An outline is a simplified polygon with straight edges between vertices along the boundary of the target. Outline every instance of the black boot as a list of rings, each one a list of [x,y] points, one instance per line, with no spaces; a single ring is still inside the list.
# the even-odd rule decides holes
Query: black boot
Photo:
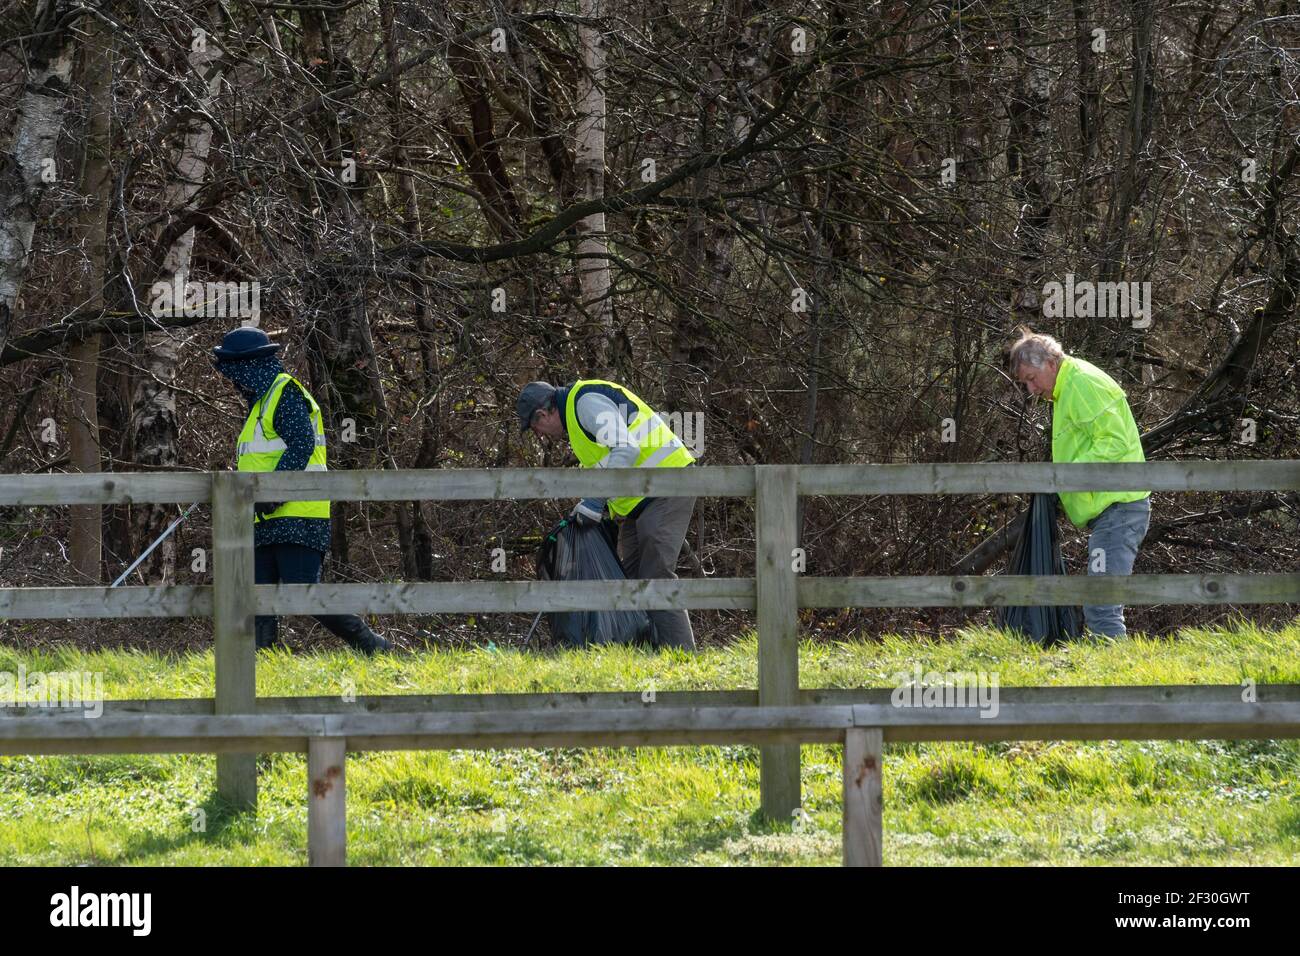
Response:
[[[392,650],[391,643],[371,630],[362,619],[354,615],[340,615],[317,618],[320,622],[355,650],[368,656],[378,652],[387,652]]]
[[[271,616],[257,616],[255,620],[255,644],[257,650],[266,650],[276,648],[282,648],[286,646],[278,639],[278,618]]]
[[[377,634],[362,622],[363,632],[355,642],[349,640],[350,644],[359,652],[369,656],[379,652],[391,652],[393,648],[392,643]]]

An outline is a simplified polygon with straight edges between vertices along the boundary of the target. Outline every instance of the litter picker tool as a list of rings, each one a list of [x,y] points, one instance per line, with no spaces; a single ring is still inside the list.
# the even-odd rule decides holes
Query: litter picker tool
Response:
[[[544,612],[539,611],[533,620],[531,625],[526,635],[524,644],[525,650],[531,646],[533,634],[536,630]]]
[[[120,585],[134,569],[174,531],[198,505],[198,501],[188,507],[180,516],[171,523],[168,527],[113,583],[110,587],[114,588]]]

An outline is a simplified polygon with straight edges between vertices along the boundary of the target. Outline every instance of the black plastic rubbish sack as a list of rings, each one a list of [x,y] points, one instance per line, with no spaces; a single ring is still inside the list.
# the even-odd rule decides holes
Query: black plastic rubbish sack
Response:
[[[602,522],[598,525],[580,525],[566,518],[547,536],[539,549],[537,565],[539,579],[563,581],[592,580],[624,580],[625,575],[616,553],[617,527],[611,522]],[[547,612],[546,617],[551,636],[557,641],[571,647],[599,644],[650,642],[652,625],[645,611],[627,610],[593,610],[570,612]]]
[[[1066,571],[1060,550],[1056,519],[1056,494],[1036,493],[1032,497],[1023,528],[1007,572],[1014,575],[1064,575]],[[1033,607],[1006,607],[999,610],[996,621],[1000,627],[1021,632],[1031,639],[1047,645],[1079,636],[1082,631],[1080,610],[1074,606],[1037,606]]]

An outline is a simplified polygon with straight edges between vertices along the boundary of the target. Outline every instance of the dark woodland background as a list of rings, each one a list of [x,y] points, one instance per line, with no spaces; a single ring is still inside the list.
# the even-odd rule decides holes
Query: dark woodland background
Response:
[[[1049,405],[1031,403],[1004,375],[1004,350],[1021,322],[1051,334],[1125,385],[1150,459],[1300,459],[1296,297],[1300,286],[1300,9],[1295,2],[895,2],[314,0],[310,3],[0,0],[0,469],[8,473],[230,469],[245,409],[208,363],[231,318],[149,314],[155,281],[258,281],[262,325],[324,408],[333,468],[487,468],[575,464],[564,447],[547,450],[511,423],[517,388],[533,378],[613,377],[665,412],[704,413],[705,464],[1032,461],[1048,458]],[[572,507],[565,502],[335,503],[332,580],[460,580],[491,577],[491,548],[508,549],[508,578],[530,578],[537,535]],[[1024,506],[1018,496],[805,499],[800,521],[810,574],[873,575],[995,571],[1006,555],[984,543]],[[1300,495],[1159,494],[1136,572],[1295,571]],[[0,510],[0,587],[110,582],[180,512],[174,505]],[[752,575],[752,501],[701,499],[681,575]],[[1085,281],[1151,282],[1153,324],[1136,330],[1128,319],[1044,319],[1042,286],[1070,273]],[[202,620],[0,624],[5,640],[197,646],[206,639]],[[804,633],[832,637],[891,628],[936,633],[989,615],[987,611],[804,611]],[[519,640],[531,616],[391,618],[380,628],[403,645]],[[203,583],[190,551],[208,546],[207,510],[200,508],[130,582]],[[1267,624],[1295,618],[1295,607],[1131,609],[1129,627],[1158,632],[1241,614]],[[722,641],[751,623],[743,613],[696,613],[701,638]],[[1083,544],[1063,523],[1072,571],[1083,571]],[[319,639],[300,619],[297,642]]]

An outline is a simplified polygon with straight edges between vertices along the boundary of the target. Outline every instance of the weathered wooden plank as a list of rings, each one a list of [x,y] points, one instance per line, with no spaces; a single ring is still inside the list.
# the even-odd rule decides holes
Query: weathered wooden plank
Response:
[[[656,690],[652,701],[646,699],[642,691],[417,695],[360,696],[350,702],[339,696],[258,698],[258,713],[352,714],[502,712],[564,710],[646,709],[660,707],[680,708],[745,707],[758,705],[757,690],[671,691]],[[868,701],[864,698],[858,701],[836,701],[835,705]]]
[[[457,500],[553,498],[599,496],[714,496],[747,497],[754,493],[754,474],[751,466],[715,466],[680,469],[647,468],[585,469],[543,468],[492,469],[384,470],[262,473],[255,477],[256,500],[316,499],[355,500]]]
[[[499,733],[523,733],[652,732],[662,730],[826,730],[841,735],[854,721],[852,706],[736,707],[664,707],[657,705],[640,708],[457,712],[301,714],[135,714],[89,718],[67,715],[41,720],[6,720],[4,740],[47,740],[66,739],[90,742],[105,739],[137,738],[179,739],[206,736],[269,739],[305,743],[310,736],[348,737],[395,735],[455,735],[467,737]]]
[[[260,585],[255,589],[258,613],[298,614],[317,613],[388,613],[399,614],[563,611],[597,609],[754,609],[756,588],[752,578],[714,578],[710,579],[641,579],[625,581],[486,581],[361,584]]]
[[[642,708],[664,705],[675,707],[735,707],[758,706],[757,690],[657,691],[652,702],[645,699],[642,691],[620,692],[576,692],[509,694],[455,694],[437,695],[411,694],[364,696],[348,699],[336,693],[328,696],[256,697],[254,713],[261,715],[300,715],[449,712]],[[188,715],[194,716],[213,715],[213,698],[109,700],[103,702],[103,714],[109,716]],[[25,719],[54,719],[69,713],[61,708],[0,706],[0,737],[5,733],[6,721]],[[877,695],[873,692],[853,699],[836,700],[835,704],[876,701]]]
[[[993,707],[919,707],[865,704],[853,706],[855,727],[881,726],[886,742],[947,740],[1226,739],[1267,739],[1300,737],[1300,703],[1225,703],[1005,704],[998,697]]]
[[[212,592],[215,666],[214,710],[217,715],[250,714],[254,712],[255,688],[253,504],[252,487],[247,475],[228,472],[212,473],[213,551],[213,587]],[[257,789],[255,753],[220,755],[217,761],[217,782],[219,795],[237,807],[256,807]]]
[[[939,463],[883,465],[799,465],[799,491],[800,495],[937,494],[978,494],[1099,490],[1208,491],[1279,491],[1300,489],[1300,460],[1259,460],[1255,461],[1171,461],[1136,463],[1081,463],[1059,464],[1049,462]]]
[[[975,607],[1048,604],[1119,603],[1131,605],[1168,604],[1263,604],[1300,602],[1300,574],[1245,574],[1097,576],[961,576],[800,577],[795,584],[799,607]],[[754,609],[757,600],[755,579],[715,578],[613,582],[495,581],[293,585],[259,585],[255,587],[256,613],[303,614],[354,612],[391,614],[525,612],[611,608]],[[182,585],[169,587],[0,588],[0,619],[46,619],[207,616],[212,609],[211,587]]]
[[[308,790],[308,861],[310,866],[327,866],[340,867],[346,865],[346,764],[345,739],[337,737],[311,737],[308,742],[307,776]]]
[[[798,583],[800,607],[971,607],[1082,604],[1250,604],[1300,602],[1300,574],[1191,574],[1179,575],[956,576],[802,577]]]
[[[208,472],[138,472],[128,473],[10,475],[0,476],[0,506],[22,506],[143,502],[156,503],[189,503],[211,500],[211,478]]]
[[[758,641],[758,683],[760,705],[783,707],[798,703],[797,577],[794,567],[797,538],[797,473],[794,466],[759,465],[755,467],[756,537],[756,594]],[[771,745],[760,750],[761,810],[771,820],[788,820],[801,805],[800,753],[797,745]]]
[[[1158,491],[1283,491],[1300,489],[1300,462],[1287,460],[1058,464],[1046,462],[949,463],[781,466],[799,469],[798,493],[814,495],[1026,493],[1035,491],[1148,489]],[[332,498],[338,500],[418,500],[518,499],[626,495],[751,496],[755,490],[754,470],[749,466],[712,466],[687,469],[458,469],[269,473],[253,476],[257,500],[283,500],[289,498]],[[122,472],[102,474],[0,475],[0,506],[22,506],[140,502],[181,503],[211,500],[209,472]]]
[[[803,742],[838,742],[852,717],[851,708],[693,708],[661,709],[653,708],[592,711],[377,715],[339,715],[324,718],[329,732],[347,736],[350,747],[360,750],[447,748],[662,746],[737,743]]]
[[[154,715],[180,714],[189,715],[211,715],[213,711],[213,698],[178,698],[174,699],[132,699],[103,701],[103,716]],[[31,707],[11,707],[0,707],[0,738],[4,735],[8,720],[57,718],[65,714],[61,708]]]
[[[224,752],[238,748],[262,751],[303,751],[312,736],[347,737],[349,749],[481,749],[570,746],[605,747],[721,743],[765,743],[773,740],[842,741],[849,727],[880,727],[885,742],[938,740],[1241,739],[1300,738],[1300,703],[1105,704],[1000,704],[994,717],[975,707],[896,707],[888,704],[833,707],[647,708],[586,711],[526,711],[487,713],[203,716],[161,715],[5,721],[0,753]]]
[[[410,735],[438,734],[547,733],[633,733],[678,730],[723,731],[778,731],[825,730],[840,733],[853,724],[853,707],[768,706],[729,708],[666,708],[658,706],[593,710],[548,710],[544,711],[322,715],[327,733],[348,738],[389,734]]]
[[[1036,687],[998,686],[999,699],[1002,704],[1074,705],[1079,704],[1098,705],[1172,703],[1178,704],[1241,703],[1247,690],[1258,703],[1300,703],[1300,684],[1262,684],[1252,682],[1248,687],[1241,684],[1215,685],[1044,686]],[[801,689],[800,703],[822,706],[857,704],[891,705],[895,689],[891,688],[845,688]],[[903,681],[915,680],[913,672],[896,675]],[[931,667],[922,667],[922,683]]]
[[[763,728],[723,729],[670,728],[661,730],[571,731],[536,732],[527,730],[489,733],[362,736],[348,739],[349,748],[358,752],[381,751],[539,749],[570,748],[631,748],[681,746],[767,745],[836,744],[842,742],[844,730]],[[39,741],[0,738],[0,756],[29,755],[195,753],[235,756],[250,753],[305,752],[308,737],[199,737],[139,738],[94,738]]]
[[[300,715],[546,710],[681,707],[758,707],[757,689],[693,691],[658,690],[652,703],[639,691],[426,695],[422,694],[362,696],[350,701],[339,696],[256,697],[257,715],[287,714]],[[1247,688],[1239,684],[1221,685],[1170,685],[998,687],[1002,704],[1230,703],[1240,702]],[[211,715],[214,711],[212,698],[109,700],[103,703],[105,716],[165,714]],[[890,705],[894,687],[869,688],[801,688],[798,701],[800,705],[839,706],[858,704]],[[1300,702],[1300,684],[1251,684],[1248,691],[1259,703]],[[4,734],[7,719],[65,718],[68,711],[57,708],[0,707],[0,737]],[[913,673],[899,674],[902,681],[913,680]]]
[[[414,614],[437,613],[523,612],[612,608],[631,609],[754,609],[753,579],[716,578],[611,582],[488,581],[294,585],[257,585],[255,590],[256,612],[269,614],[368,613]],[[185,585],[165,587],[76,587],[0,589],[0,619],[56,619],[209,616],[212,612],[212,588]]]
[[[852,723],[851,707],[826,708],[656,708],[603,710],[315,715],[144,715],[4,721],[0,726],[0,754],[39,753],[226,752],[238,747],[264,752],[304,750],[312,736],[346,737],[350,750],[501,748],[573,746],[606,747],[781,741],[837,742]]]
[[[68,738],[51,741],[36,741],[0,737],[0,756],[29,755],[50,756],[80,754],[90,755],[113,754],[155,754],[188,753],[216,755],[218,771],[226,759],[243,758],[256,753],[295,752],[305,754],[308,737],[302,736],[293,738],[273,737],[216,737],[205,735],[193,737],[172,737],[122,738],[118,737]],[[237,805],[247,809],[254,809],[241,802]],[[422,749],[415,746],[403,749]]]
[[[882,866],[883,832],[882,779],[883,740],[881,729],[855,727],[846,732],[843,759],[843,813],[842,836],[844,866]]]
[[[267,715],[245,714],[113,714],[106,708],[104,716],[96,718],[65,715],[38,720],[23,719],[3,721],[0,742],[44,741],[50,743],[65,741],[93,748],[103,742],[136,742],[188,740],[265,740],[274,742],[277,750],[306,750],[306,740],[312,736],[328,736],[324,714],[277,714]]]
[[[79,619],[145,617],[204,617],[212,614],[211,588],[204,586],[179,585],[166,587],[68,587],[0,588],[0,619]]]
[[[771,746],[782,746],[797,749],[804,744],[840,744],[844,731],[821,728],[794,729],[775,727],[734,729],[714,728],[671,728],[651,730],[624,729],[613,733],[599,730],[537,731],[505,732],[448,735],[444,734],[367,736],[349,737],[349,744],[358,750],[375,751],[538,749],[569,748],[629,748],[683,746],[721,746],[744,745],[757,746],[760,751]]]

